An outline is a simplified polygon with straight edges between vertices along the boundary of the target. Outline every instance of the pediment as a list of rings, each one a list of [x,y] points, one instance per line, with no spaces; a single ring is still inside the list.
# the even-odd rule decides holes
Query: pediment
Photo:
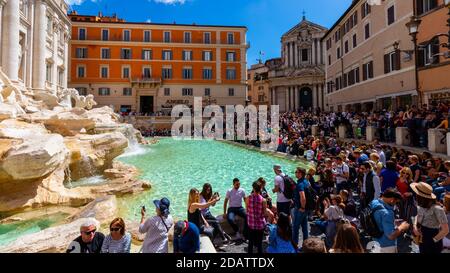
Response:
[[[327,30],[326,28],[319,25],[306,20],[304,20],[292,28],[282,36],[282,39],[293,37],[301,37],[306,38],[305,35],[311,35],[312,33],[321,32],[326,32]]]

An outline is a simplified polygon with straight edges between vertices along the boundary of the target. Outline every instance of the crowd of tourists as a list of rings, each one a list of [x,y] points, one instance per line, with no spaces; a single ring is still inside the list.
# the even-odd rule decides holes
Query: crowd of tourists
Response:
[[[402,166],[381,152],[363,156],[357,149],[351,154],[325,158],[322,165],[317,170],[314,163],[308,170],[298,166],[292,176],[279,165],[273,166],[274,175],[273,184],[269,186],[264,178],[258,178],[253,184],[249,194],[242,188],[238,177],[232,181],[232,186],[226,193],[223,208],[223,215],[215,217],[209,209],[221,200],[219,192],[214,192],[211,184],[205,183],[201,191],[193,188],[189,191],[186,219],[175,223],[170,213],[170,202],[168,198],[153,201],[156,209],[153,216],[147,217],[145,206],[141,210],[140,233],[146,234],[141,251],[145,253],[169,253],[169,233],[173,226],[173,253],[197,253],[200,249],[200,236],[208,237],[217,249],[229,244],[248,243],[247,252],[268,253],[366,253],[362,238],[368,237],[378,245],[372,252],[391,253],[398,252],[397,240],[404,236],[419,246],[420,253],[440,253],[450,250],[450,237],[448,223],[450,219],[450,161],[439,162],[437,171],[425,174],[420,159],[413,155],[408,166]],[[72,242],[66,252],[99,253],[130,253],[131,235],[126,230],[124,219],[116,218],[109,224],[110,234],[106,236],[97,230],[99,224],[92,220],[85,223],[80,227],[81,235]],[[323,233],[322,237],[310,236],[310,226],[315,226]],[[226,233],[219,218],[228,223],[231,233]],[[276,200],[272,199],[271,194],[276,195]]]
[[[238,177],[232,181],[232,186],[225,194],[223,215],[214,216],[210,209],[220,201],[220,193],[213,192],[212,184],[205,183],[201,191],[194,188],[189,191],[185,219],[175,223],[170,213],[170,201],[166,198],[153,201],[157,212],[148,218],[144,207],[139,232],[146,234],[141,253],[169,253],[169,231],[173,228],[173,253],[197,253],[200,248],[200,236],[208,237],[217,249],[224,245],[240,242],[247,242],[247,252],[292,253],[305,252],[361,253],[366,251],[364,241],[368,239],[376,244],[374,252],[393,253],[398,252],[398,239],[404,238],[418,245],[420,253],[437,253],[450,251],[449,223],[450,219],[450,162],[433,156],[427,151],[417,154],[381,143],[392,138],[393,127],[405,126],[418,135],[411,137],[418,147],[425,145],[424,128],[441,128],[448,131],[448,107],[442,103],[435,107],[413,107],[403,112],[356,113],[288,112],[280,117],[280,137],[278,141],[278,151],[302,158],[305,167],[299,167],[292,173],[278,165],[273,166],[274,176],[270,182],[261,176],[254,182],[251,189],[242,189]],[[97,223],[90,222],[83,224],[80,229],[81,234],[69,247],[68,252],[130,252],[131,237],[126,230],[124,220],[118,217],[110,223],[110,234],[106,236],[97,231]],[[346,124],[353,129],[348,131],[357,138],[364,135],[364,128],[370,125],[379,128],[379,139],[372,143],[352,141],[347,142],[336,139],[336,126]],[[310,236],[311,225],[323,233],[322,237]],[[312,125],[319,125],[320,136],[311,136]],[[224,221],[230,230],[228,235],[224,230]]]

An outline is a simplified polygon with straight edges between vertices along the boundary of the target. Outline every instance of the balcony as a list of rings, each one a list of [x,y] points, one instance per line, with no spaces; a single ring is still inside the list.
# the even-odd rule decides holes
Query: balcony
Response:
[[[130,80],[131,84],[133,87],[142,88],[154,88],[159,87],[162,83],[162,79],[160,78],[142,77],[138,77],[140,78],[131,78]]]

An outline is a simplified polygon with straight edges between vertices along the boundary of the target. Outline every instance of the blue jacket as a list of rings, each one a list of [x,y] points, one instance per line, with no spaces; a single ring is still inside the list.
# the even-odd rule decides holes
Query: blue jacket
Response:
[[[379,238],[374,238],[380,245],[382,247],[389,247],[397,245],[397,239],[391,240],[387,237],[392,234],[395,230],[395,226],[394,221],[395,221],[394,208],[384,202],[380,199],[375,199],[370,203],[370,207],[372,210],[379,209],[374,212],[374,217],[377,225],[383,232],[383,236]]]
[[[269,240],[269,245],[267,249],[267,253],[297,253],[296,249],[295,249],[290,240],[287,241],[281,238],[278,234],[278,229],[277,225],[272,224],[268,226],[270,231]]]
[[[178,237],[174,237],[173,244],[175,253],[179,252],[186,253],[195,253],[195,252],[200,250],[200,233],[198,228],[194,223],[190,222],[189,221],[189,226],[185,233],[182,235]]]

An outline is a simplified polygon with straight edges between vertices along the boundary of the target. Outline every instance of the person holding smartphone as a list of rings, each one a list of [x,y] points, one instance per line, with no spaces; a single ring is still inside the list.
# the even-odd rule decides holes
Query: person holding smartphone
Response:
[[[169,199],[165,198],[160,199],[162,200],[154,200],[153,202],[156,208],[156,215],[153,216],[145,220],[145,216],[146,212],[145,206],[142,207],[141,212],[141,222],[139,228],[139,232],[146,234],[143,245],[142,249],[142,253],[168,253],[168,236],[170,228],[173,226],[173,219],[169,212],[170,203]]]

